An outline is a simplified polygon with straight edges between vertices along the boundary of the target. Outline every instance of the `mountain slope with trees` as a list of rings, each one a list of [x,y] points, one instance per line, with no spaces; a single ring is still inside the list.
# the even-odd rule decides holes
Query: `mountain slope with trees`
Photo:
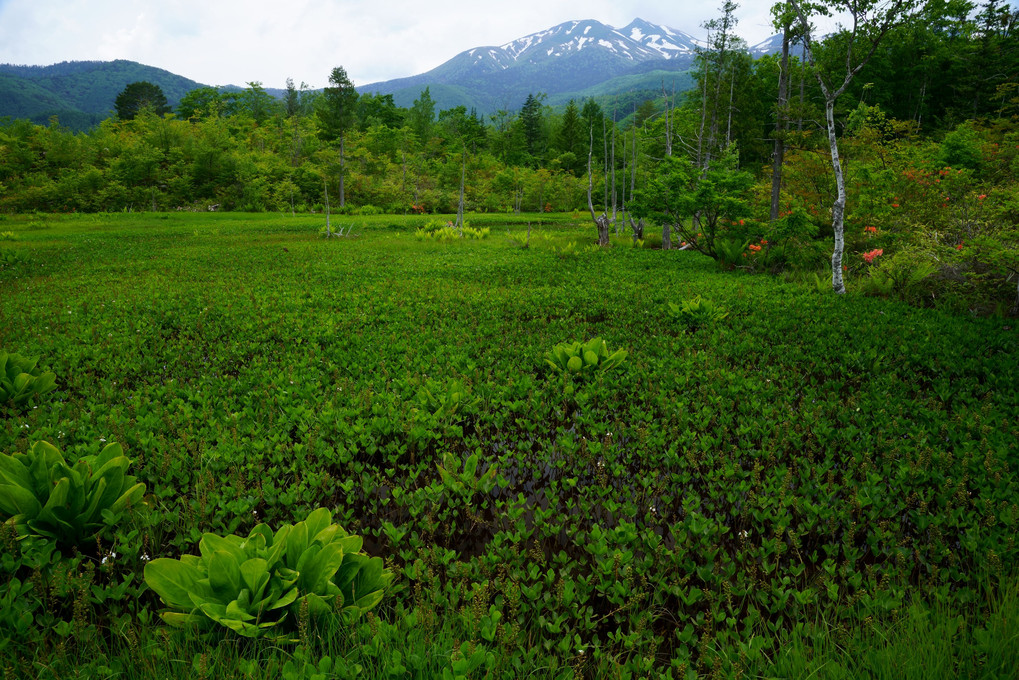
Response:
[[[194,81],[161,69],[125,60],[117,60],[112,62],[96,61],[64,62],[49,66],[20,66],[5,64],[0,65],[0,117],[26,118],[38,124],[46,123],[51,116],[56,116],[62,124],[75,129],[85,129],[112,115],[116,96],[130,83],[143,81],[159,85],[171,106],[175,106],[185,94],[201,85]]]

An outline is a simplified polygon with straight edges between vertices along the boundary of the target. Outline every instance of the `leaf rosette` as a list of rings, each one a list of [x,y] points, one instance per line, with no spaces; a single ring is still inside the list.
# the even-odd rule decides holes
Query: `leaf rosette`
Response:
[[[285,524],[274,533],[266,524],[259,524],[246,536],[205,534],[199,544],[200,555],[185,555],[178,559],[159,558],[146,565],[144,575],[147,585],[154,590],[169,608],[159,614],[170,626],[206,630],[222,625],[243,636],[255,638],[274,632],[282,636],[289,623],[298,621],[303,608],[312,618],[340,611],[349,621],[379,604],[393,574],[384,567],[380,557],[371,558],[361,552],[362,537],[348,534],[332,521],[329,511],[321,507],[294,525]]]
[[[125,456],[120,444],[110,443],[96,456],[85,456],[71,466],[55,446],[40,440],[28,452],[0,456],[0,518],[14,525],[21,535],[37,535],[51,539],[63,547],[87,547],[105,527],[105,516],[109,513],[119,513],[141,500],[146,486],[125,472],[132,462]]]
[[[621,349],[610,353],[606,343],[602,338],[596,337],[584,343],[578,341],[557,344],[553,349],[545,354],[545,363],[558,372],[572,375],[582,375],[602,371],[608,371],[620,365],[628,355],[627,351]]]
[[[28,401],[32,396],[44,394],[55,389],[55,374],[51,372],[45,372],[37,367],[39,358],[28,358],[15,353],[0,352],[0,405],[8,403],[18,406]]]

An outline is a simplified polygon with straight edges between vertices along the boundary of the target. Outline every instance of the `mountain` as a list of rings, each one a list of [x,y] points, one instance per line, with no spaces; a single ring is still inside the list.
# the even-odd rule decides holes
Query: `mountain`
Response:
[[[461,53],[431,71],[416,76],[365,85],[358,91],[392,95],[399,106],[410,106],[426,86],[440,109],[462,104],[485,112],[519,107],[528,94],[544,92],[548,103],[553,105],[590,95],[588,90],[597,89],[604,95],[639,89],[660,92],[664,80],[671,91],[671,81],[692,67],[699,41],[683,31],[636,19],[627,26],[618,29],[594,20],[569,21],[500,46],[478,47]],[[619,89],[606,92],[605,83],[615,81]],[[688,84],[689,76],[679,79]]]
[[[782,34],[777,34],[749,47],[749,52],[755,59],[770,54],[780,54],[782,47]],[[800,57],[802,48],[802,42],[799,39],[790,41],[790,56]],[[820,36],[820,40],[828,36]]]
[[[125,60],[117,60],[112,62],[94,61],[64,62],[49,66],[21,66],[5,64],[0,65],[0,117],[26,118],[40,124],[46,123],[51,116],[57,116],[61,124],[74,129],[87,129],[111,115],[117,95],[131,82],[146,81],[159,85],[173,107],[185,93],[202,85],[194,81],[161,69]]]
[[[594,20],[569,21],[499,46],[477,47],[463,52],[427,73],[358,87],[358,91],[393,95],[397,105],[409,107],[427,86],[439,111],[461,105],[485,115],[503,109],[518,110],[529,94],[545,93],[547,105],[563,105],[571,99],[597,98],[601,103],[624,106],[661,95],[662,89],[679,93],[693,86],[692,66],[701,41],[686,32],[638,19],[618,29]],[[78,130],[88,129],[111,115],[116,97],[130,82],[149,81],[161,87],[171,106],[175,106],[183,95],[202,84],[170,72],[130,61],[119,60],[110,62],[89,61],[65,62],[50,66],[0,65],[0,117],[26,118],[42,125],[55,115],[62,125]],[[781,36],[775,36],[749,48],[754,57],[776,52],[781,46]],[[281,96],[282,90],[265,90],[274,96]]]

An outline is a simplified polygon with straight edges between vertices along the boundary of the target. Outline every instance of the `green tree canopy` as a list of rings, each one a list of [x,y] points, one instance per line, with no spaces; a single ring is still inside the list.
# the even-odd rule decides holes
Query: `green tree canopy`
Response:
[[[419,98],[415,100],[407,115],[409,125],[413,129],[419,140],[426,142],[431,133],[431,128],[435,118],[435,103],[430,94],[430,90],[427,86],[422,92]]]
[[[143,109],[148,109],[159,115],[170,112],[166,96],[158,85],[145,81],[139,81],[128,84],[115,100],[115,107],[118,117],[123,120],[133,120]]]
[[[329,80],[330,86],[325,88],[319,102],[317,113],[320,124],[320,137],[326,141],[341,140],[354,123],[357,106],[358,94],[347,74],[343,67],[337,67],[332,70]]]

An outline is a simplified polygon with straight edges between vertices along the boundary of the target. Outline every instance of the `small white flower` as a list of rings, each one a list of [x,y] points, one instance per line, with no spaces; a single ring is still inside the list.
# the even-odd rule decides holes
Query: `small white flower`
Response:
[[[104,443],[106,442],[106,438],[104,437],[100,437],[99,440],[100,442]]]

